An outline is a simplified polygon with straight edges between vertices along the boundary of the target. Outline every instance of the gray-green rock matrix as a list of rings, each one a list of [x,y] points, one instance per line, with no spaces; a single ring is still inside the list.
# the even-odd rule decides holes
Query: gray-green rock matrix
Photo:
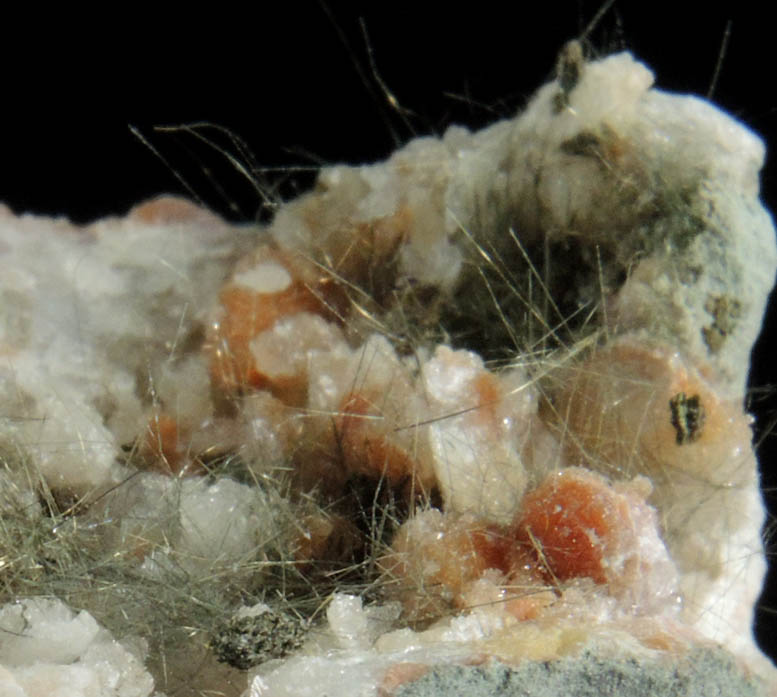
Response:
[[[397,689],[395,697],[550,697],[762,697],[767,694],[764,685],[755,679],[746,676],[726,652],[710,649],[696,651],[679,661],[606,658],[589,653],[576,657],[543,662],[530,662],[517,666],[509,666],[496,662],[481,666],[443,665],[432,668],[426,675]]]

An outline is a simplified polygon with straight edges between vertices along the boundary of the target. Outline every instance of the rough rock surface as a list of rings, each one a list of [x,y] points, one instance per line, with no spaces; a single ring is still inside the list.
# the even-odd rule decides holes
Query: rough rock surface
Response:
[[[678,663],[655,662],[624,659],[605,659],[587,652],[575,659],[566,659],[555,662],[530,662],[515,668],[496,663],[482,667],[474,666],[449,665],[437,667],[421,678],[396,690],[397,697],[428,697],[432,695],[466,694],[472,697],[555,697],[568,694],[578,697],[598,697],[604,694],[616,694],[620,697],[652,697],[656,695],[703,697],[710,695],[741,695],[745,697],[760,695],[759,688],[743,675],[724,652],[699,650]]]

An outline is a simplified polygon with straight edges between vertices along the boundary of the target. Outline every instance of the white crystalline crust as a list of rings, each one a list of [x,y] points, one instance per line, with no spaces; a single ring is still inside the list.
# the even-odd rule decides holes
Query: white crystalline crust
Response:
[[[152,677],[143,667],[143,657],[118,642],[86,612],[75,613],[60,601],[38,598],[0,607],[0,694],[11,697],[150,697],[154,686]]]
[[[4,206],[0,210],[2,280],[0,284],[0,386],[7,400],[3,411],[14,418],[4,419],[2,441],[27,451],[51,486],[62,485],[84,492],[118,482],[122,474],[115,465],[117,445],[135,437],[142,408],[139,398],[150,386],[135,383],[153,365],[158,372],[157,381],[182,367],[165,365],[165,358],[201,324],[233,260],[239,240],[234,230],[209,213],[187,214],[185,223],[151,217],[142,206],[124,219],[107,219],[80,230],[64,220],[44,221],[28,216],[16,217]],[[175,385],[192,382],[187,375]],[[200,401],[207,390],[200,387]],[[178,394],[183,404],[188,395]]]
[[[339,451],[352,476],[384,476],[389,487],[438,488],[444,511],[427,510],[410,519],[397,539],[449,540],[470,521],[520,532],[515,510],[548,477],[589,467],[592,485],[612,489],[611,504],[628,528],[603,561],[604,590],[587,578],[570,581],[559,599],[545,587],[519,607],[508,603],[507,580],[494,567],[441,599],[450,606],[467,599],[469,609],[421,631],[394,628],[396,602],[364,609],[360,598],[335,593],[326,617],[297,656],[259,668],[246,694],[252,697],[333,694],[374,695],[397,663],[463,661],[475,650],[508,658],[541,658],[618,642],[639,656],[651,642],[680,648],[702,639],[720,642],[767,677],[775,671],[754,645],[749,626],[765,568],[760,534],[763,512],[747,420],[741,411],[749,351],[758,331],[777,260],[772,222],[756,198],[764,148],[758,137],[704,101],[652,90],[652,73],[625,53],[586,65],[578,85],[564,93],[556,81],[541,88],[522,115],[473,134],[453,126],[441,138],[417,138],[380,165],[324,168],[313,191],[282,207],[268,230],[237,230],[188,204],[164,199],[85,228],[0,211],[0,389],[5,401],[0,421],[0,508],[42,525],[41,491],[68,495],[87,504],[84,517],[65,518],[54,537],[93,525],[100,544],[131,564],[138,580],[161,582],[259,583],[271,547],[315,544],[306,523],[260,484],[271,472],[295,468],[326,491],[327,449]],[[87,612],[76,613],[57,601],[32,599],[0,609],[0,688],[13,697],[52,695],[65,683],[76,697],[146,697],[154,688],[138,657],[109,636]],[[426,344],[402,351],[391,320],[419,324],[409,301],[417,294],[429,314],[446,303],[467,305],[471,283],[487,272],[502,282],[495,305],[522,294],[511,275],[526,276],[542,292],[527,301],[526,337],[513,325],[503,330],[517,358],[497,373],[476,352]],[[550,337],[563,355],[604,345],[587,365],[593,375],[578,394],[564,371],[530,365]],[[241,480],[175,477],[226,451],[245,462]],[[611,427],[587,420],[588,411],[625,420],[610,408],[627,394],[630,422],[593,458],[587,440]],[[709,423],[669,421],[668,403],[703,392]],[[563,250],[559,273],[542,277],[532,255],[543,247]],[[419,576],[433,579],[443,566],[431,546]],[[217,333],[229,325],[228,301],[243,309],[229,342]],[[482,306],[475,335],[502,320]],[[349,305],[324,297],[333,282],[347,288]],[[235,384],[237,395],[226,407],[212,395]],[[20,561],[0,549],[0,574]],[[280,315],[264,325],[256,316],[269,306]],[[549,315],[535,317],[544,292]],[[543,403],[545,374],[555,390]],[[141,471],[131,464],[136,453],[149,465]],[[304,309],[283,314],[295,296]]]

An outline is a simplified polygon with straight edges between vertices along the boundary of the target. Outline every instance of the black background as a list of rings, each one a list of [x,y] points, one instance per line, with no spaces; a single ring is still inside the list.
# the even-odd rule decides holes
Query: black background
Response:
[[[193,193],[220,213],[243,222],[268,215],[272,208],[220,153],[189,132],[162,133],[154,127],[206,122],[225,128],[245,140],[260,177],[273,193],[288,197],[311,182],[315,165],[340,161],[358,163],[380,159],[415,135],[438,133],[454,121],[476,128],[519,110],[539,84],[551,77],[558,47],[581,32],[600,7],[598,0],[545,2],[542,10],[521,1],[507,3],[469,2],[464,9],[450,9],[447,3],[368,2],[358,8],[333,1],[329,4],[306,2],[268,9],[260,3],[238,10],[225,5],[201,13],[189,5],[164,10],[116,7],[111,14],[35,14],[5,19],[0,92],[0,199],[17,212],[63,215],[80,222],[126,211],[133,204],[159,192]],[[589,36],[591,53],[629,49],[655,70],[657,85],[667,90],[707,94],[729,20],[731,33],[714,95],[715,101],[773,143],[777,132],[775,41],[768,22],[745,3],[618,1]],[[777,363],[774,359],[777,312],[773,302],[763,335],[755,349],[750,400],[755,413],[764,485],[773,514],[777,509],[776,439],[770,435],[777,413]],[[758,616],[757,633],[769,652],[777,653],[777,577],[773,573]],[[777,161],[769,156],[762,176],[763,196],[771,210],[777,205]],[[225,133],[208,129],[198,131],[235,156],[239,148]],[[393,110],[379,82],[383,81],[406,111]],[[165,164],[129,130],[132,125],[165,160]],[[371,69],[369,44],[379,79]],[[188,192],[174,173],[188,181]]]

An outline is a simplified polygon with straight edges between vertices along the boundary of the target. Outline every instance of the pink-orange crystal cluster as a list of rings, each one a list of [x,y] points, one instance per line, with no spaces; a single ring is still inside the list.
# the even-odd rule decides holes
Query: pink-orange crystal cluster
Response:
[[[444,516],[436,511],[423,512],[399,530],[391,554],[382,562],[409,615],[416,620],[427,620],[451,609],[471,607],[478,593],[483,597],[484,583],[493,587],[490,602],[497,603],[518,619],[533,619],[562,596],[566,585],[579,579],[588,579],[612,595],[627,593],[634,610],[638,612],[637,602],[652,610],[660,594],[665,602],[672,603],[672,567],[656,535],[655,513],[645,502],[645,482],[614,487],[606,479],[586,469],[571,467],[550,474],[539,486],[524,497],[511,524],[505,527],[466,516]],[[648,587],[653,565],[660,564],[666,574],[663,588]],[[653,560],[644,555],[644,536],[652,536]],[[633,592],[642,585],[644,597],[638,600]]]

